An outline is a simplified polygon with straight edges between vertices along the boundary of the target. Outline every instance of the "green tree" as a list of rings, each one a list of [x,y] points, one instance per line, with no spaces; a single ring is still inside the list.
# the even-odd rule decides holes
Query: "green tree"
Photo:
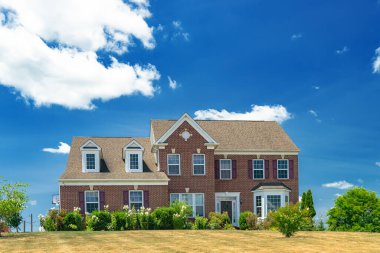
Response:
[[[316,212],[314,206],[312,194],[311,190],[309,189],[308,191],[303,193],[301,201],[300,209],[303,210],[308,210],[309,213],[311,218],[314,218],[316,214]]]
[[[25,192],[26,190],[27,184],[19,183],[9,183],[0,177],[0,220],[3,220],[7,225],[12,226],[12,220],[16,214],[20,214],[22,210],[26,209],[26,202],[29,200]],[[1,231],[0,234],[1,237]]]
[[[375,192],[371,192],[363,188],[354,188],[336,199],[334,207],[328,211],[327,215],[329,216],[327,223],[329,226],[329,230],[336,231],[355,231],[376,232],[380,232],[380,199],[377,197]]]
[[[280,208],[275,212],[271,213],[271,218],[273,218],[273,226],[278,229],[281,233],[287,237],[289,237],[293,235],[302,228],[302,224],[303,224],[305,219],[309,219],[310,218],[308,213],[306,210],[302,210],[300,209],[298,204],[290,204]]]
[[[15,228],[17,231],[18,233],[18,228],[20,225],[23,219],[21,215],[21,213],[15,213],[9,218],[8,223],[8,225],[11,227]]]

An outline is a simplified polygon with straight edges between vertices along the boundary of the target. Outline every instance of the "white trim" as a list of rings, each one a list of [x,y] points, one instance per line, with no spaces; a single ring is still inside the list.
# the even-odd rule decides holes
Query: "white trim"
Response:
[[[172,194],[178,194],[179,196],[179,201],[183,201],[183,196],[184,194],[191,195],[192,197],[192,207],[193,211],[192,218],[195,218],[196,216],[196,196],[197,194],[201,194],[203,197],[202,196],[203,202],[202,206],[203,208],[203,216],[199,216],[201,217],[205,217],[205,194],[201,192],[192,192],[190,193],[169,193],[169,200],[171,204],[172,202]]]
[[[131,151],[127,150],[125,152],[125,166],[126,172],[137,173],[142,173],[143,171],[143,160],[142,158],[143,154],[141,150],[135,150]],[[130,166],[130,155],[137,155],[138,157],[138,169],[131,169]]]
[[[137,179],[99,179],[101,180],[93,179],[63,179],[59,180],[59,185],[62,186],[82,186],[98,185],[96,186],[105,185],[133,185],[131,186],[138,185],[168,185],[168,182],[170,179]]]
[[[88,191],[84,191],[84,201],[85,209],[85,213],[87,213],[87,202],[86,193],[91,192],[97,192],[98,196],[98,209],[97,209],[99,212],[100,208],[100,194],[99,190],[90,190]],[[88,202],[91,203],[96,203],[94,202]]]
[[[176,153],[173,154],[172,152],[171,154],[167,154],[167,175],[174,176],[180,176],[181,174],[181,155]],[[171,174],[169,170],[169,158],[170,155],[178,155],[179,159],[178,157],[179,161],[178,163],[179,169],[178,174]],[[178,165],[176,164],[170,164],[171,165]]]
[[[131,197],[131,192],[141,192],[142,196],[142,207],[144,207],[144,191],[142,190],[129,190],[128,193],[128,203],[130,208],[131,206],[131,200],[130,195]],[[136,201],[135,203],[137,203]]]
[[[255,180],[264,180],[265,178],[265,172],[266,174],[265,168],[266,170],[265,165],[265,160],[263,159],[252,159],[252,179]],[[254,174],[255,170],[254,161],[262,161],[263,163],[263,170],[262,168],[263,173],[263,177],[261,178],[255,178],[255,172]],[[259,169],[255,169],[258,171],[259,171]]]
[[[222,180],[232,180],[232,159],[219,159],[219,179]],[[229,160],[230,162],[230,178],[222,178],[222,172],[221,174],[222,168],[221,164],[222,160]],[[222,169],[226,171],[228,169]]]
[[[298,155],[299,153],[300,152],[292,151],[282,151],[262,150],[240,150],[236,149],[232,150],[224,150],[216,149],[214,153],[214,155],[261,155]]]
[[[133,145],[137,146],[139,149],[144,150],[144,147],[135,140],[134,139],[126,145],[124,146],[124,150],[129,149],[127,148]],[[139,150],[137,149],[132,149],[135,150]]]
[[[197,176],[202,176],[206,175],[206,158],[205,154],[192,154],[192,175]],[[194,165],[203,165],[204,169],[203,167],[203,172],[205,173],[201,174],[194,174]],[[203,159],[204,163],[202,164],[194,164],[194,157],[195,155],[199,155],[203,156]]]
[[[289,159],[279,159],[275,160],[277,161],[277,179],[285,179],[283,180],[289,179],[289,175],[290,177],[289,172],[290,174],[289,167]],[[279,178],[279,167],[278,165],[280,160],[286,160],[287,162],[287,178]],[[280,169],[283,171],[285,171],[285,169]]]
[[[261,209],[262,215],[260,218],[263,219],[267,217],[268,213],[268,209],[267,196],[270,195],[279,195],[280,197],[280,207],[286,206],[285,205],[285,196],[288,196],[288,200],[289,198],[289,192],[291,191],[286,188],[282,187],[282,189],[258,189],[254,191],[253,192],[253,211],[256,215],[257,212],[256,207],[256,198],[257,196],[261,196],[261,202],[262,211]]]
[[[217,144],[217,142],[204,130],[200,127],[198,123],[197,123],[186,113],[184,114],[183,114],[179,120],[174,123],[172,127],[169,128],[166,133],[161,136],[156,142],[156,144],[164,143],[172,133],[186,121],[209,143],[212,143]]]
[[[101,150],[100,146],[97,145],[94,141],[90,140],[86,141],[81,147],[80,145],[80,149],[81,151],[88,150]],[[91,144],[97,148],[95,149],[85,149],[85,147],[89,145],[90,144]]]
[[[233,220],[232,222],[234,226],[239,226],[240,208],[240,192],[215,192],[215,211],[220,213],[221,209],[220,202],[223,201],[232,201],[232,214]]]

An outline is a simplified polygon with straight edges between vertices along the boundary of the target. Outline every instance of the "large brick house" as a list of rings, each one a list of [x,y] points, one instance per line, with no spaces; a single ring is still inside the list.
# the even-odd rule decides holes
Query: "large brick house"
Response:
[[[193,209],[193,216],[205,216],[212,211],[227,211],[236,226],[240,212],[248,210],[255,212],[260,217],[264,218],[270,210],[275,210],[286,203],[298,201],[298,149],[277,122],[267,121],[231,121],[195,120],[185,113],[179,120],[151,120],[150,137],[143,138],[123,137],[74,137],[66,168],[59,180],[61,209],[71,210],[75,207],[81,207],[82,212],[90,212],[95,209],[101,209],[107,204],[110,210],[117,210],[126,205],[138,208],[142,206],[153,208],[166,205],[177,199],[187,202]]]

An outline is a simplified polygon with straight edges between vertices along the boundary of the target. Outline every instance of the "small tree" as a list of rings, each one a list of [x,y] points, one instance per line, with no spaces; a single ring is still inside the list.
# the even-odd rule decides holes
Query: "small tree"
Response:
[[[303,193],[301,201],[300,209],[303,210],[308,210],[309,213],[311,218],[314,218],[316,214],[316,212],[314,206],[312,194],[311,190],[309,189],[308,191]]]
[[[12,215],[8,221],[8,225],[11,227],[15,228],[18,233],[18,229],[23,219],[20,213],[14,213],[14,215]]]
[[[329,216],[327,223],[329,226],[329,230],[336,231],[351,231],[380,232],[380,199],[377,197],[375,192],[370,192],[363,188],[353,188],[343,195],[338,197],[333,208],[329,210],[327,214]]]
[[[26,202],[28,201],[28,197],[26,196],[25,189],[27,186],[27,184],[19,183],[7,183],[4,179],[0,178],[0,220],[3,220],[7,225],[12,226],[12,219],[23,210],[26,208]],[[0,235],[1,237],[1,230]]]
[[[271,214],[271,215],[273,219],[273,226],[277,227],[281,233],[287,237],[289,237],[293,235],[298,231],[299,231],[303,222],[303,221],[308,215],[304,210],[300,210],[299,205],[297,204],[290,204],[280,208],[275,212]]]

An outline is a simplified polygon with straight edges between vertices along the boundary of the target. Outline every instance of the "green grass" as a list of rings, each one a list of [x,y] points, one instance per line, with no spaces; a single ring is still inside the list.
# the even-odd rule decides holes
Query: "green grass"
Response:
[[[113,232],[60,232],[7,234],[0,239],[0,252],[195,252],[317,252],[379,252],[380,234],[370,233],[326,232],[299,232],[294,237],[288,238],[283,237],[279,232],[271,231],[246,231],[232,230],[228,231],[222,230],[217,231],[171,230],[166,231],[135,231]]]

